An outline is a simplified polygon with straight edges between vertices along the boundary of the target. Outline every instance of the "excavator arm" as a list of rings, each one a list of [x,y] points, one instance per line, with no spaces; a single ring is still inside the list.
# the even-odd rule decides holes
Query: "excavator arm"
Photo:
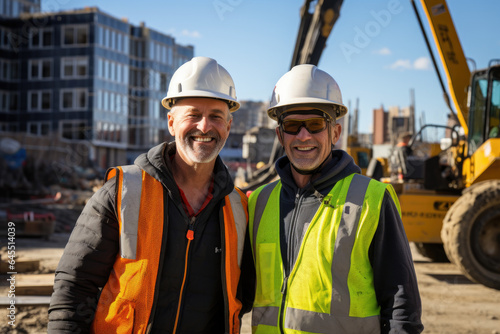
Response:
[[[423,9],[427,17],[433,36],[448,82],[449,91],[460,123],[466,135],[468,134],[468,114],[467,97],[471,74],[467,62],[448,8],[447,4],[445,0],[420,0]],[[434,63],[439,77],[439,72],[424,29],[413,0],[412,1],[416,13]],[[445,99],[448,105],[450,105],[447,94],[445,92]],[[445,90],[440,77],[440,79],[444,92]]]

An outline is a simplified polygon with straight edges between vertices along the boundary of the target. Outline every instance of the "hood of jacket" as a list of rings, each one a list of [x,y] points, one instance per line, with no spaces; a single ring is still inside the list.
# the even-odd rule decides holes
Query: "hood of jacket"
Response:
[[[172,173],[171,160],[168,158],[176,154],[176,146],[175,142],[165,142],[152,148],[146,153],[139,155],[133,163],[138,166],[143,170],[161,183],[168,191],[170,196],[178,203],[182,201],[179,190]],[[213,198],[216,202],[230,193],[234,189],[234,184],[227,168],[224,164],[219,156],[217,156],[213,172],[214,185],[213,192]]]

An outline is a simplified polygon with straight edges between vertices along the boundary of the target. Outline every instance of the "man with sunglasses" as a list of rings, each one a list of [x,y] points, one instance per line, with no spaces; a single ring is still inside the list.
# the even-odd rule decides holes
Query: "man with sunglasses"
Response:
[[[423,330],[420,298],[409,245],[401,222],[399,202],[392,186],[360,175],[360,169],[346,152],[333,148],[343,130],[336,120],[347,113],[338,85],[330,75],[312,65],[297,65],[280,79],[274,88],[268,115],[278,122],[277,135],[287,154],[275,163],[280,180],[261,187],[252,193],[249,200],[250,236],[257,274],[257,285],[252,317],[253,333],[419,333]]]

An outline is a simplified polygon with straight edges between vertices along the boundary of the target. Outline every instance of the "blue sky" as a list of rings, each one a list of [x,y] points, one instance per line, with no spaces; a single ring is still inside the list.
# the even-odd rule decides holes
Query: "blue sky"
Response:
[[[103,11],[120,18],[125,17],[135,26],[144,21],[147,27],[172,35],[179,44],[195,46],[195,56],[206,56],[214,58],[232,74],[239,100],[269,101],[275,83],[289,68],[300,21],[299,12],[304,0],[184,0],[180,1],[126,0],[42,0],[42,12],[96,6]],[[332,30],[318,67],[330,73],[337,81],[342,91],[344,103],[353,110],[359,98],[359,132],[371,132],[372,110],[382,105],[386,108],[393,106],[407,107],[410,103],[410,90],[414,88],[417,118],[425,119],[426,123],[444,124],[448,110],[443,99],[440,86],[411,5],[410,0],[345,0],[340,11],[340,17]],[[488,0],[466,1],[448,0],[448,5],[466,57],[474,59],[478,68],[486,67],[490,59],[500,58],[500,38],[498,20],[500,1]],[[354,46],[359,31],[376,22],[376,13],[388,10],[390,5],[397,9],[383,24],[378,24],[378,32],[372,35],[356,53],[346,53],[347,45]]]

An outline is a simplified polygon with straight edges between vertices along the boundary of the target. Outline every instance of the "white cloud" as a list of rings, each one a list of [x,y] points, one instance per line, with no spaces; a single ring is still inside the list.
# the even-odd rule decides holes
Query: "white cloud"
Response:
[[[374,50],[373,53],[375,54],[384,55],[388,55],[392,54],[391,50],[388,48],[386,47],[384,47],[378,50]]]
[[[181,31],[182,36],[185,36],[193,38],[201,38],[201,36],[200,32],[196,31],[190,31],[186,29],[185,29]]]
[[[407,69],[411,69],[412,67],[410,60],[403,59],[399,59],[401,60],[398,60],[389,66],[390,69],[396,70],[400,69],[403,70]]]
[[[396,70],[429,70],[431,67],[431,63],[429,58],[425,57],[419,57],[421,58],[417,58],[412,64],[412,61],[408,59],[400,59],[388,66],[389,69]]]
[[[413,64],[413,68],[417,70],[429,70],[431,67],[431,62],[429,58],[427,57],[421,57],[417,59],[416,59]]]

